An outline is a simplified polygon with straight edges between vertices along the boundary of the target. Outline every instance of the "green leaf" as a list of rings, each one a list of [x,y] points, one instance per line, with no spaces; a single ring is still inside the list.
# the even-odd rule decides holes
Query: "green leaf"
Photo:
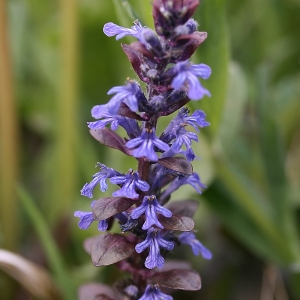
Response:
[[[224,104],[227,94],[228,73],[229,59],[229,39],[225,11],[225,1],[221,0],[204,0],[198,8],[194,17],[200,24],[198,31],[204,31],[208,33],[208,37],[204,43],[200,46],[196,52],[196,57],[193,58],[194,62],[199,63],[204,63],[210,66],[212,70],[212,73],[209,79],[205,81],[203,79],[201,82],[211,93],[211,98],[205,97],[200,103],[196,102],[190,103],[195,107],[203,109],[207,115],[207,118],[211,125],[208,130],[213,137],[218,131],[221,121]]]
[[[228,75],[229,79],[227,96],[225,101],[221,120],[221,124],[220,129],[218,135],[216,139],[220,139],[221,146],[223,151],[227,154],[231,154],[235,149],[234,145],[236,141],[237,135],[245,124],[244,115],[245,108],[247,103],[247,93],[248,89],[247,84],[246,77],[240,65],[234,62],[230,62]]]
[[[288,242],[288,238],[282,231],[278,230],[277,221],[273,220],[271,211],[266,204],[266,200],[257,187],[242,171],[239,167],[231,162],[229,162],[224,159],[222,162],[218,161],[216,168],[220,179],[230,194],[228,198],[235,200],[235,204],[244,212],[244,216],[252,222],[262,237],[268,241],[272,246],[268,249],[276,254],[269,254],[273,257],[276,255],[276,262],[287,265],[296,261],[297,255],[292,247]]]
[[[76,298],[76,294],[75,287],[73,286],[69,276],[65,270],[66,269],[62,258],[54,240],[52,236],[49,228],[46,222],[44,217],[35,205],[34,201],[27,192],[23,186],[19,186],[17,192],[18,190],[19,197],[24,209],[31,221],[35,229],[43,247],[49,263],[50,268],[52,269],[54,273],[60,288],[63,295],[63,299],[69,300],[73,300]]]

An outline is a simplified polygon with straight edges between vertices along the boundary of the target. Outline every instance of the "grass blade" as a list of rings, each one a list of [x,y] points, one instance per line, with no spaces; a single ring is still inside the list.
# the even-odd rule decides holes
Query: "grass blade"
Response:
[[[49,263],[49,265],[55,275],[57,281],[64,299],[67,300],[74,300],[76,297],[75,289],[70,280],[69,276],[65,270],[64,262],[54,241],[49,228],[45,220],[45,219],[36,206],[33,200],[23,186],[19,186],[18,191],[19,197],[24,209],[29,217],[35,229],[43,247]]]

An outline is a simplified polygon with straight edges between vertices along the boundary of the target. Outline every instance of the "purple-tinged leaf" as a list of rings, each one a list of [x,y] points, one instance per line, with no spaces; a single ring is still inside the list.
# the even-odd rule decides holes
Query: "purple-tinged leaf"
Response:
[[[149,79],[144,75],[142,70],[141,67],[143,64],[143,55],[139,52],[134,49],[129,45],[125,44],[122,44],[123,51],[124,51],[132,66],[134,70],[140,79],[145,82],[149,82]]]
[[[144,121],[144,120],[141,116],[134,112],[130,110],[130,109],[126,104],[122,102],[119,108],[118,113],[119,115],[133,119],[135,119],[139,121]]]
[[[80,286],[80,287],[78,291],[78,300],[112,300],[116,299],[114,290],[108,286],[103,284],[95,283],[90,283]]]
[[[166,105],[159,114],[159,116],[166,116],[171,114],[178,110],[189,102],[190,100],[187,96],[185,92],[182,92],[180,91],[184,96],[179,100],[175,102],[176,101],[169,103],[171,104]]]
[[[93,217],[97,220],[104,220],[118,213],[122,212],[126,210],[134,204],[138,202],[135,200],[123,197],[110,197],[108,198],[102,198],[94,202],[93,209],[92,207]]]
[[[137,41],[130,43],[130,47],[134,50],[141,53],[142,54],[152,60],[154,60],[153,54],[149,51],[147,49],[143,44]]]
[[[191,218],[193,217],[199,205],[199,202],[195,200],[189,199],[186,200],[178,201],[170,203],[167,207],[168,209],[172,211],[173,214],[179,215]]]
[[[90,130],[90,134],[98,141],[102,144],[111,148],[119,150],[128,155],[132,155],[130,150],[126,148],[125,144],[126,144],[125,140],[122,138],[116,133],[110,129],[108,128],[101,128],[103,129]]]
[[[195,271],[179,269],[179,270],[175,269],[164,272],[158,272],[152,275],[150,279],[151,283],[154,284],[158,284],[161,286],[166,287],[172,289],[178,289],[191,291],[195,291],[201,289],[201,280],[199,274]]]
[[[83,245],[84,250],[89,254],[91,254],[91,246],[94,240],[97,236],[92,236],[94,237],[90,237],[84,240]]]
[[[89,299],[92,300],[115,300],[115,298],[113,299],[109,297],[106,295],[103,294],[99,294],[97,295],[93,298]]]
[[[160,215],[159,214],[158,219],[165,229],[179,231],[192,231],[195,225],[194,220],[188,217],[176,215],[173,215],[171,218],[167,218],[162,215]]]
[[[190,263],[185,261],[171,260],[166,260],[164,266],[161,270],[161,272],[165,272],[170,270],[177,269],[187,270],[191,270],[192,268]]]
[[[175,57],[174,62],[184,61],[190,58],[195,51],[200,45],[200,44],[204,42],[207,37],[207,33],[205,32],[199,32],[197,31],[189,35],[180,36],[177,40],[177,44],[181,44],[184,43],[184,51],[181,51],[181,55],[179,57]]]
[[[92,260],[95,266],[105,266],[110,265],[127,258],[135,251],[135,244],[128,240],[126,237],[119,234],[113,234],[107,233],[97,236],[93,241],[91,247],[91,254]]]
[[[177,172],[181,173],[185,175],[191,175],[193,172],[193,168],[190,162],[188,162],[186,158],[180,157],[167,157],[163,158],[160,158],[158,162],[163,166],[169,169],[171,169]]]

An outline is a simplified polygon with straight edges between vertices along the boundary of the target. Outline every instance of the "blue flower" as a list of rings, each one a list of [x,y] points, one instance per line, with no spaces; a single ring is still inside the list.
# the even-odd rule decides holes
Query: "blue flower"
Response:
[[[137,158],[140,157],[145,157],[149,159],[151,161],[158,161],[158,158],[156,152],[155,154],[154,146],[155,146],[159,149],[165,151],[169,149],[169,145],[159,139],[155,134],[155,128],[152,129],[144,128],[141,135],[138,137],[130,140],[125,144],[129,148],[137,148],[132,151],[133,156]]]
[[[211,71],[210,67],[204,64],[192,65],[188,60],[183,62],[179,62],[173,67],[170,69],[176,74],[172,81],[171,85],[174,89],[181,90],[187,92],[190,99],[195,100],[202,99],[204,95],[211,96],[208,90],[202,87],[197,77],[202,77],[200,78],[206,79],[210,77]]]
[[[138,111],[138,101],[140,97],[144,97],[140,87],[136,82],[132,80],[128,80],[127,84],[122,86],[117,86],[110,89],[107,94],[109,95],[111,94],[115,94],[105,106],[107,112],[111,114],[112,115],[116,115],[122,102],[123,102],[129,107],[131,111],[135,112]]]
[[[115,24],[111,22],[108,23],[104,25],[103,32],[109,37],[115,36],[116,34],[116,40],[118,40],[128,35],[132,36],[138,39],[142,38],[141,37],[141,33],[143,29],[143,27],[139,21],[137,20],[136,20],[131,28],[126,28]]]
[[[115,176],[120,175],[120,173],[111,168],[106,167],[104,164],[98,163],[95,165],[100,167],[100,172],[97,173],[93,175],[93,179],[90,183],[86,183],[83,187],[81,191],[81,195],[91,198],[93,197],[93,191],[97,184],[99,183],[100,185],[100,189],[103,193],[104,192],[106,191],[108,187],[106,183],[106,179]]]
[[[145,292],[142,297],[137,300],[173,300],[173,297],[169,295],[162,293],[158,285],[148,285],[146,288]]]
[[[93,222],[96,221],[93,216],[93,213],[91,212],[76,211],[74,214],[75,217],[79,217],[80,219],[78,225],[80,229],[84,230],[88,229]],[[106,231],[108,227],[108,219],[104,220],[99,221],[98,226],[98,230],[101,231]],[[95,202],[94,200],[91,204],[91,207],[93,207]]]
[[[97,119],[101,119],[101,120],[93,122],[89,122],[87,123],[89,128],[92,129],[99,129],[103,128],[110,123],[111,123],[111,128],[112,130],[116,130],[120,124],[120,121],[122,117],[117,115],[113,115],[109,113],[106,105],[98,105],[93,107],[92,112],[92,116]]]
[[[184,232],[178,236],[180,243],[189,245],[191,247],[194,254],[194,255],[199,256],[197,255],[201,254],[203,258],[208,260],[212,258],[212,253],[205,247],[201,244],[199,240],[197,240],[195,234],[191,232]]]
[[[114,184],[122,185],[121,189],[112,193],[113,197],[125,197],[133,199],[135,199],[139,197],[135,190],[137,188],[142,191],[148,191],[150,187],[148,183],[140,179],[139,174],[130,170],[126,175],[122,175],[113,177],[109,181]]]
[[[164,248],[170,251],[174,248],[174,243],[170,241],[164,240],[161,236],[160,230],[157,230],[153,228],[150,228],[147,233],[147,235],[146,239],[142,242],[138,244],[137,244],[135,248],[137,253],[139,253],[143,252],[146,248],[150,247],[149,251],[149,255],[147,257],[145,262],[145,266],[149,269],[153,269],[155,267],[162,268],[164,265],[164,259],[160,254],[160,247]]]
[[[162,229],[164,228],[157,218],[156,212],[157,213],[159,213],[168,218],[172,217],[172,212],[166,208],[165,208],[159,204],[155,196],[145,196],[141,205],[133,210],[131,213],[131,217],[134,219],[138,219],[141,215],[145,213],[146,219],[145,223],[143,225],[142,229],[145,230],[149,229],[152,225],[156,225],[156,226],[161,228]]]
[[[175,140],[173,144],[172,143],[172,148],[175,152],[179,152],[183,144],[185,145],[187,149],[190,148],[191,148],[192,140],[194,140],[198,142],[198,138],[196,134],[192,132],[187,131],[185,128],[185,126],[187,125],[183,124],[181,126],[177,128],[177,130],[175,134]]]
[[[98,105],[93,107],[92,112],[92,116],[97,119],[101,119],[101,120],[93,122],[88,122],[88,126],[90,129],[94,129],[94,130],[103,128],[110,123],[111,123],[111,130],[115,130],[119,127],[117,126],[122,126],[126,131],[128,135],[128,136],[132,136],[136,137],[136,136],[140,135],[141,131],[137,121],[134,119],[117,115],[113,115],[109,113],[107,109],[108,109],[106,105]]]
[[[198,138],[196,134],[192,132],[187,131],[185,128],[186,124],[181,124],[181,126],[178,126],[177,130],[175,132],[175,138],[174,136],[175,141],[173,143],[171,147],[174,153],[181,153],[185,155],[188,161],[193,161],[196,157],[193,151],[192,146],[192,140],[194,140],[198,142]],[[185,145],[186,149],[186,151],[181,151],[181,148],[183,144]]]
[[[188,184],[190,184],[200,195],[202,192],[200,188],[206,188],[206,187],[200,180],[200,178],[198,174],[196,173],[194,173],[188,176],[181,176],[181,175],[175,179],[173,181],[161,195],[160,199],[165,199],[172,193],[176,190],[183,185]]]
[[[199,131],[197,127],[197,126],[201,128],[205,127],[210,125],[210,123],[206,121],[206,115],[203,111],[199,110],[196,110],[192,115],[186,118],[185,118],[184,122],[192,126],[198,131]]]
[[[188,108],[182,108],[178,113],[176,117],[172,120],[165,130],[161,138],[164,142],[168,143],[172,140],[176,138],[176,131],[178,131],[178,128],[182,127],[184,125],[189,125],[196,129],[198,131],[199,131],[198,127],[202,128],[210,125],[210,123],[205,120],[206,116],[204,112],[200,110],[196,110],[191,116],[188,115],[189,111]]]

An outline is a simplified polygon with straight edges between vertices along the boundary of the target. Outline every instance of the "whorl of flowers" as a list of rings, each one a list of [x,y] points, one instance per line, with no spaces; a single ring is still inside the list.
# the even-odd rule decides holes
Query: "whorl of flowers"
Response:
[[[93,198],[93,191],[98,185],[102,192],[106,191],[109,182],[117,186],[111,197],[94,200],[91,204],[92,210],[88,212],[76,211],[74,215],[80,218],[78,226],[82,229],[86,229],[96,220],[99,231],[108,231],[116,220],[123,234],[111,233],[103,233],[86,243],[86,250],[90,253],[95,266],[101,266],[115,264],[122,270],[131,273],[131,278],[117,282],[117,292],[101,284],[95,291],[95,299],[115,299],[148,300],[161,299],[172,300],[172,296],[165,294],[164,288],[173,289],[198,290],[201,286],[200,277],[195,271],[178,267],[179,263],[167,264],[165,260],[174,248],[185,244],[190,246],[195,255],[201,254],[204,259],[212,258],[211,252],[200,243],[193,232],[194,224],[192,217],[198,205],[196,201],[190,200],[178,201],[167,205],[173,192],[185,184],[190,184],[199,194],[204,187],[198,174],[194,172],[191,163],[195,157],[192,147],[198,140],[197,133],[190,131],[209,126],[204,111],[197,110],[191,114],[185,106],[190,100],[201,100],[205,95],[210,96],[209,91],[202,86],[199,79],[208,79],[211,73],[210,67],[204,64],[193,64],[189,59],[206,37],[206,33],[197,31],[197,22],[191,18],[200,1],[197,0],[153,0],[153,15],[156,32],[143,26],[137,20],[131,28],[125,28],[113,23],[104,24],[104,32],[108,37],[115,36],[117,40],[129,35],[138,40],[129,45],[122,44],[123,49],[139,79],[147,87],[143,90],[138,81],[128,79],[125,85],[111,88],[108,92],[112,97],[107,104],[95,106],[92,110],[92,115],[97,121],[87,123],[92,136],[102,144],[122,152],[126,155],[135,157],[137,161],[137,170],[130,169],[126,174],[98,162],[100,170],[93,177],[91,182],[85,184],[81,191],[82,196]],[[176,115],[164,131],[157,130],[158,118],[173,114],[177,111]],[[119,126],[123,127],[128,136],[124,139],[115,132]]]

